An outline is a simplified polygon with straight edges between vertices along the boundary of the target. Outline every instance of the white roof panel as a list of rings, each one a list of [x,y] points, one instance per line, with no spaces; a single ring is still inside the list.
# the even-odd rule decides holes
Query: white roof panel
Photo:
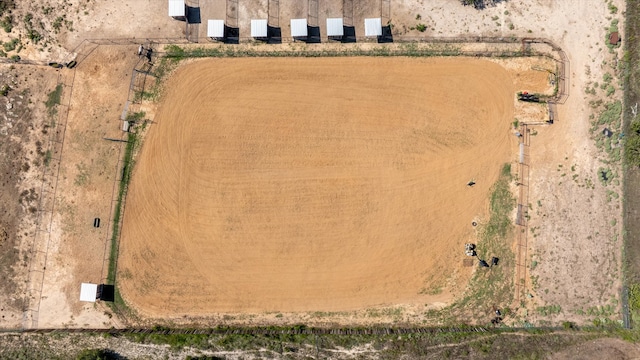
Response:
[[[257,38],[262,37],[267,37],[267,20],[265,19],[252,19],[251,22],[251,37]]]
[[[372,36],[380,36],[382,35],[382,31],[381,18],[366,18],[365,21],[365,36],[369,37]]]
[[[97,289],[98,285],[97,284],[85,283],[81,283],[80,301],[93,302],[95,302],[97,297]]]
[[[307,24],[307,20],[306,18],[304,19],[291,19],[291,36],[294,37],[306,37],[308,34]]]
[[[183,0],[169,0],[168,5],[169,3],[169,8],[168,15],[172,17],[176,17],[185,16],[185,1]]]
[[[327,18],[326,23],[327,21],[327,36],[344,36],[343,18]]]
[[[207,32],[207,36],[213,38],[223,38],[224,36],[224,20],[213,20],[209,19],[208,22]]]

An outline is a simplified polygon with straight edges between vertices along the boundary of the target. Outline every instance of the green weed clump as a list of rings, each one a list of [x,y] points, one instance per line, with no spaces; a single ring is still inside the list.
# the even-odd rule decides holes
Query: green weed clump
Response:
[[[605,105],[605,110],[599,115],[597,125],[610,125],[613,129],[618,129],[620,126],[622,111],[622,104],[619,100],[615,102],[611,103]]]
[[[602,167],[598,169],[598,177],[601,182],[604,186],[607,186],[612,181],[615,176],[610,168],[602,168]]]

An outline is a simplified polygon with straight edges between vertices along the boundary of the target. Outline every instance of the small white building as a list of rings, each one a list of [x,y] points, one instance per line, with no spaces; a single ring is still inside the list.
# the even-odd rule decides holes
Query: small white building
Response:
[[[268,24],[266,19],[252,19],[251,22],[251,37],[256,38],[267,38]]]
[[[291,35],[293,38],[300,37],[307,37],[308,35],[307,20],[306,18],[304,19],[291,19]]]
[[[381,36],[382,34],[382,27],[381,18],[365,18],[365,36],[368,37]]]
[[[98,285],[96,284],[86,283],[82,283],[81,286],[80,297],[80,301],[91,302],[96,302],[97,296]]]
[[[185,5],[185,1],[183,0],[169,0],[168,3],[168,13],[170,17],[177,18],[184,18],[186,14]]]
[[[210,20],[212,19],[208,20],[207,35],[210,38],[216,39],[220,39],[224,38],[224,20]]]
[[[328,18],[326,19],[327,27],[327,36],[330,37],[342,37],[344,34],[343,18]]]

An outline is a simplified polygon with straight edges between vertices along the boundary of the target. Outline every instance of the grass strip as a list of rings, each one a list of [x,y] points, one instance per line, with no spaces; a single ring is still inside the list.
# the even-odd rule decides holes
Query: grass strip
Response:
[[[128,135],[123,162],[123,166],[121,174],[121,179],[118,185],[118,193],[116,205],[113,216],[113,224],[110,248],[107,282],[109,284],[115,285],[116,283],[117,263],[121,219],[123,212],[124,202],[129,182],[133,168],[133,156],[138,140],[137,133],[131,132]],[[115,307],[125,305],[116,286],[115,289]]]
[[[448,310],[453,316],[447,322],[459,323],[465,319],[459,319],[454,315],[460,311],[485,307],[489,304],[493,304],[502,308],[503,315],[507,315],[511,310],[505,307],[512,302],[514,290],[513,275],[515,264],[515,256],[511,248],[513,229],[511,214],[516,205],[516,200],[510,190],[510,183],[512,179],[510,164],[504,164],[498,180],[490,190],[490,216],[488,222],[480,225],[480,241],[477,247],[477,259],[482,259],[488,262],[494,256],[499,258],[499,265],[488,268],[480,268],[476,270],[469,284],[469,290],[461,300],[453,304]],[[483,320],[486,314],[482,313]]]
[[[169,45],[165,46],[165,57],[177,61],[189,58],[218,57],[328,57],[363,56],[371,56],[375,57],[396,56],[422,57],[441,56],[460,56],[465,54],[459,47],[449,44],[437,44],[430,47],[421,48],[413,44],[405,44],[397,49],[392,49],[382,46],[369,49],[352,48],[335,50],[331,49],[327,49],[315,50],[307,48],[296,50],[256,50],[244,48],[224,47],[226,48],[206,48],[202,47],[192,48],[184,48],[177,45]],[[516,57],[537,55],[529,52],[504,50],[489,50],[472,53],[475,55],[489,55],[493,57]]]
[[[619,64],[623,84],[624,94],[622,109],[623,117],[623,124],[625,161],[623,163],[623,257],[623,276],[625,286],[622,291],[622,311],[624,326],[633,327],[634,319],[640,318],[640,253],[640,215],[635,210],[640,204],[640,189],[637,185],[640,180],[640,138],[637,114],[637,105],[640,101],[640,67],[636,65],[640,60],[640,0],[627,0],[625,18],[625,49],[623,57]]]

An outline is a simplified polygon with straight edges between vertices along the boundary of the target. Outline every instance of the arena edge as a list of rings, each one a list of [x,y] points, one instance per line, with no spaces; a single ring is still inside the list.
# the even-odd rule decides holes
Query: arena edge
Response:
[[[454,44],[428,44],[403,43],[393,50],[384,46],[366,50],[357,47],[334,51],[321,50],[303,51],[294,50],[274,51],[214,47],[210,48],[188,48],[170,44],[165,47],[165,56],[161,60],[155,70],[158,79],[152,91],[156,96],[160,89],[162,80],[182,59],[206,57],[324,57],[347,56],[407,56],[418,57],[441,56],[463,56],[467,54]],[[483,241],[493,243],[491,247],[498,247],[503,254],[509,251],[508,237],[513,232],[509,214],[515,203],[507,185],[512,176],[509,164],[505,164],[500,178],[494,186],[490,195],[491,201],[491,218],[483,231]],[[123,162],[122,179],[119,186],[110,254],[108,281],[116,285],[115,302],[112,309],[122,315],[134,315],[120,295],[116,282],[118,248],[120,233],[121,219],[125,206],[127,189],[134,164],[135,152],[141,135],[134,131],[129,133]],[[481,287],[472,294],[467,294],[464,299],[448,307],[446,312],[435,315],[432,319],[447,324],[459,324],[464,321],[456,315],[457,311],[482,301],[488,291],[498,291],[506,294],[513,292],[513,283],[507,280],[513,277],[501,272],[499,281],[492,282],[485,288]],[[506,51],[482,53],[473,52],[475,56],[514,57],[549,55],[539,54],[522,53],[519,38],[508,42],[518,46],[513,51]],[[502,257],[503,265],[513,261],[513,254]],[[146,100],[156,100],[155,95]]]
[[[118,187],[118,192],[116,205],[113,217],[113,227],[110,248],[108,272],[107,279],[107,283],[115,285],[115,298],[113,303],[109,303],[114,311],[122,315],[122,312],[131,313],[131,309],[127,307],[119,292],[116,281],[117,264],[120,232],[122,216],[124,209],[124,205],[129,182],[134,164],[134,154],[139,140],[138,135],[134,130],[128,133],[123,162],[122,177]]]

